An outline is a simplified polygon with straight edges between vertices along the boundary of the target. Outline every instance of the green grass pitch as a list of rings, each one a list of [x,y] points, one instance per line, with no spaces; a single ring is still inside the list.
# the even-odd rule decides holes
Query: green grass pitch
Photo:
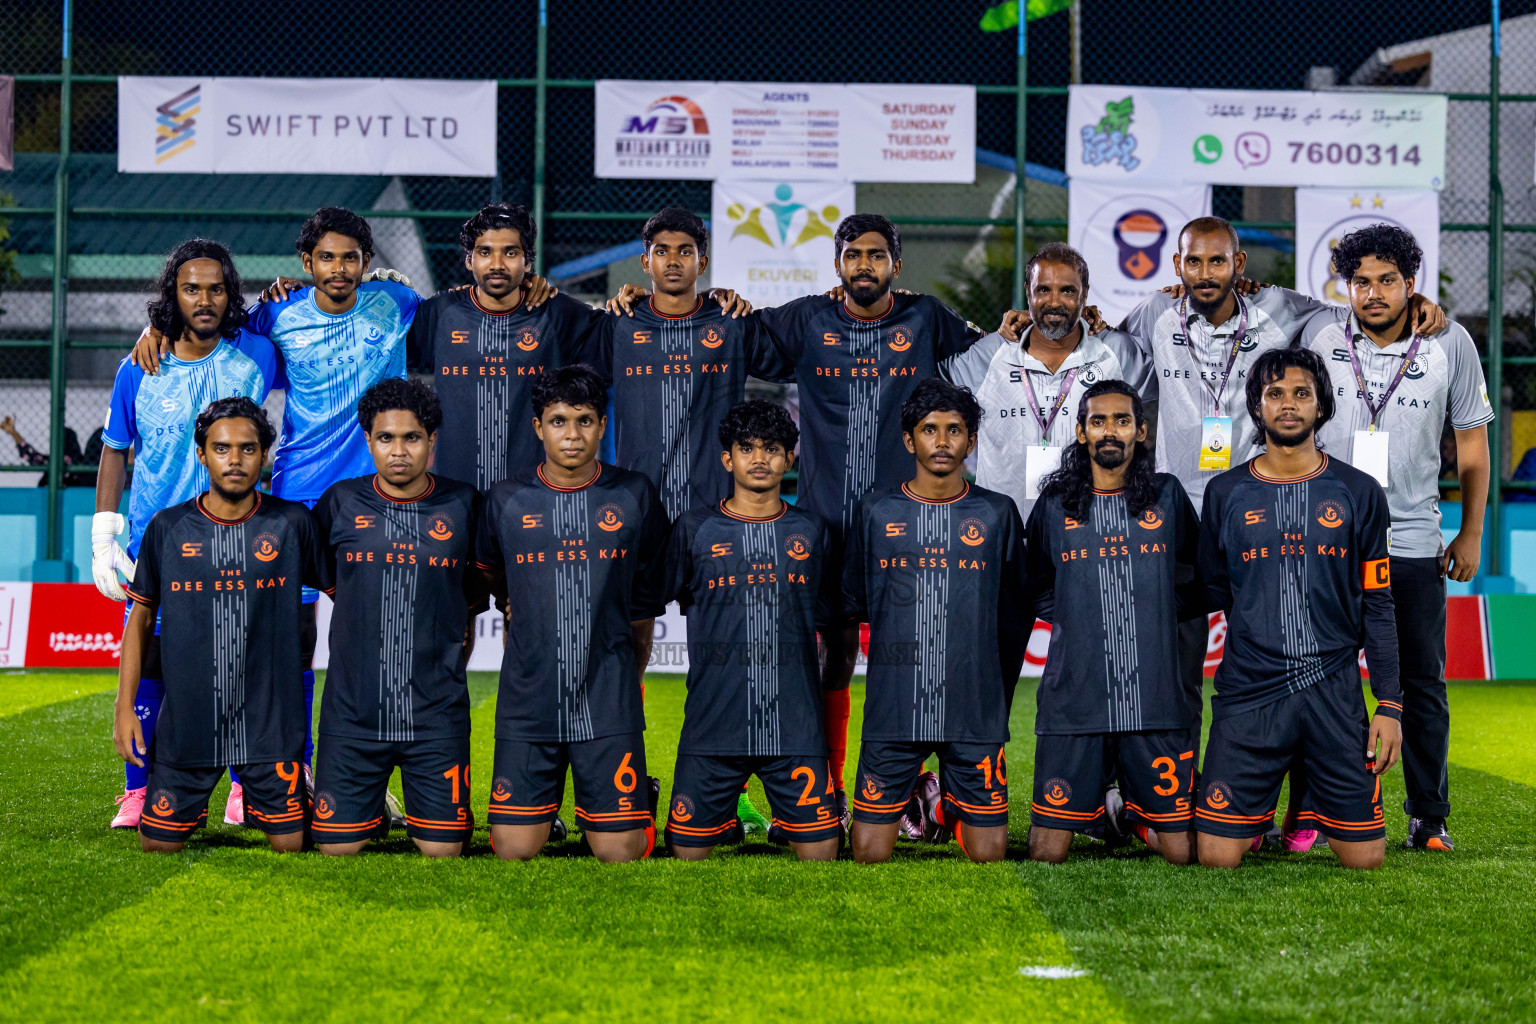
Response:
[[[1139,847],[1111,854],[1080,839],[1067,866],[1051,868],[1023,860],[1032,762],[1033,688],[1020,684],[1009,748],[1013,846],[1007,863],[974,868],[954,848],[901,844],[891,865],[803,864],[761,840],[721,850],[705,865],[667,859],[604,868],[568,842],[529,866],[497,862],[482,827],[467,859],[428,863],[401,833],[354,861],[270,854],[258,834],[215,824],[178,857],[141,855],[134,835],[105,828],[123,777],[109,743],[112,674],[31,671],[0,674],[0,1020],[475,1021],[1058,1021],[1520,1021],[1536,1017],[1536,685],[1453,684],[1453,855],[1403,853],[1402,772],[1388,776],[1389,853],[1382,872],[1347,874],[1324,849],[1300,856],[1256,855],[1235,874],[1169,867]],[[668,790],[685,689],[679,676],[651,676],[647,688],[649,766]],[[473,676],[476,804],[482,816],[490,773],[495,677]],[[853,737],[863,690],[855,688]]]

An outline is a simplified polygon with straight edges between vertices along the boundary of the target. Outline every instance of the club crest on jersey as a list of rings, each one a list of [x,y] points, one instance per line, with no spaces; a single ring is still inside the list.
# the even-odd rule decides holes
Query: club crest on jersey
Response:
[[[253,554],[256,559],[262,562],[270,562],[276,559],[280,553],[280,546],[278,538],[273,533],[262,533],[256,537],[253,543]]]
[[[986,531],[985,524],[980,520],[972,518],[961,521],[959,532],[959,539],[965,545],[974,547],[983,543],[986,538]]]
[[[1331,529],[1343,526],[1345,521],[1343,507],[1337,502],[1330,500],[1325,500],[1319,504],[1315,510],[1316,520],[1323,526]]]
[[[907,352],[912,346],[911,332],[903,325],[892,328],[889,334],[888,347],[895,352]]]
[[[1099,364],[1096,362],[1089,362],[1084,364],[1078,379],[1084,386],[1090,386],[1100,380],[1101,376]]]
[[[523,328],[520,339],[516,344],[517,348],[526,352],[530,352],[538,348],[540,343],[537,328]]]
[[[1156,529],[1163,524],[1163,512],[1159,506],[1155,504],[1148,507],[1137,520],[1139,526],[1145,529]]]
[[[317,819],[328,820],[335,814],[335,804],[329,793],[320,792],[315,795],[314,804],[314,815]]]
[[[1416,356],[1404,371],[1404,376],[1409,379],[1417,380],[1423,377],[1427,371],[1427,367],[1423,356]]]
[[[705,347],[711,349],[718,349],[724,342],[724,337],[715,326],[709,326],[699,338],[699,342]]]
[[[883,796],[883,782],[874,776],[865,775],[861,791],[865,799],[872,802],[880,800]]]
[[[686,822],[692,819],[695,809],[694,802],[687,795],[674,795],[671,814],[674,821],[681,822]]]
[[[170,792],[163,789],[157,791],[150,807],[154,813],[163,817],[175,813],[175,802]]]
[[[1057,807],[1063,806],[1071,800],[1072,788],[1066,780],[1059,778],[1051,778],[1045,784],[1042,795],[1045,801],[1052,806]]]
[[[512,798],[512,788],[509,781],[503,777],[495,777],[493,784],[493,788],[490,796],[493,801],[504,803]]]
[[[430,538],[440,541],[446,541],[452,538],[454,525],[451,519],[446,515],[439,513],[432,516],[432,525],[428,532]]]
[[[1226,783],[1219,781],[1212,781],[1205,788],[1205,801],[1207,806],[1218,811],[1228,808],[1233,802],[1232,794],[1230,788]]]
[[[363,337],[363,341],[370,346],[377,346],[382,343],[384,336],[379,327],[375,325],[371,325],[365,333]]]
[[[811,546],[807,538],[798,534],[789,536],[786,540],[786,553],[792,560],[803,561],[809,558],[811,553]]]
[[[606,532],[613,532],[618,530],[624,525],[622,509],[618,506],[613,504],[609,504],[600,507],[597,511],[597,526]]]

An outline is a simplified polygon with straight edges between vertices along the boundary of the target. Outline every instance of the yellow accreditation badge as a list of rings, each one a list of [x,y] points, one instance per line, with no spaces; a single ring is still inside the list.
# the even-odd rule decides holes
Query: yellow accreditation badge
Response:
[[[1232,418],[1228,416],[1206,416],[1203,420],[1201,445],[1198,462],[1198,471],[1224,471],[1231,468],[1231,452],[1233,441]]]

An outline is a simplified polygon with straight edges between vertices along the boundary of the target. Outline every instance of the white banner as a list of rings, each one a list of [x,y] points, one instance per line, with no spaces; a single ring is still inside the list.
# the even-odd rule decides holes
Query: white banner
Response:
[[[0,667],[11,668],[25,666],[29,632],[31,595],[31,583],[3,582],[0,586]]]
[[[487,177],[496,175],[497,103],[495,81],[438,81],[411,79],[118,78],[118,170],[122,172],[179,173],[331,173],[382,175],[408,174]]]
[[[1210,185],[1140,186],[1128,184],[1110,185],[1073,179],[1069,187],[1069,243],[1083,255],[1092,272],[1088,292],[1088,303],[1096,305],[1105,321],[1117,326],[1128,312],[1156,290],[1176,282],[1171,258],[1177,247],[1177,233],[1187,221],[1211,212]]]
[[[1371,190],[1314,188],[1297,188],[1295,195],[1296,223],[1296,291],[1336,305],[1349,305],[1347,285],[1334,271],[1330,249],[1345,235],[1372,224],[1391,223],[1413,233],[1424,255],[1415,283],[1416,290],[1438,303],[1439,299],[1440,225],[1439,195],[1432,190]]]
[[[1394,93],[1208,90],[1076,85],[1070,87],[1066,171],[1073,180],[1208,183],[1266,186],[1396,187],[1441,189],[1444,181],[1447,98],[1443,95]]]
[[[713,286],[733,289],[757,306],[776,306],[806,294],[820,293],[840,283],[836,276],[833,234],[839,220],[855,211],[855,187],[849,182],[721,182],[713,186],[709,280]]]
[[[597,83],[594,124],[594,172],[597,177],[729,180],[972,182],[975,168],[975,88],[965,85],[875,85],[679,82],[601,80]]]

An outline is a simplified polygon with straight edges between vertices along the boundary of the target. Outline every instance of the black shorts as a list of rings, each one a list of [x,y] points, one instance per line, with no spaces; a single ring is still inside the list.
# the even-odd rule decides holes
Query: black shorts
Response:
[[[942,806],[946,821],[956,819],[974,827],[1006,827],[1008,811],[1007,770],[1005,754],[1001,744],[961,742],[906,742],[875,740],[861,744],[855,790],[851,802],[853,819],[868,824],[893,824],[899,821],[911,796],[926,757],[937,752],[940,765],[939,777],[943,795]]]
[[[1272,826],[1283,778],[1292,770],[1306,782],[1298,788],[1298,823],[1316,828],[1331,838],[1346,841],[1369,841],[1385,837],[1380,778],[1370,771],[1364,759],[1369,728],[1357,668],[1352,664],[1339,675],[1250,711],[1212,721],[1196,809],[1196,828],[1202,833],[1243,839],[1266,833]]]
[[[1195,749],[1190,743],[1188,728],[1172,730],[1074,735],[1039,735],[1036,743],[1031,823],[1047,828],[1080,831],[1102,823],[1104,792],[1118,775],[1125,805],[1132,817],[1156,832],[1186,832],[1192,824],[1195,777]]]
[[[669,844],[690,847],[713,847],[735,824],[738,797],[751,774],[761,778],[772,810],[773,823],[779,826],[791,842],[809,843],[842,837],[827,757],[735,757],[679,754],[676,766],[665,835]]]
[[[467,841],[473,826],[469,780],[470,739],[467,734],[458,737],[404,741],[382,741],[339,736],[322,736],[318,746],[312,831],[316,843],[349,843],[371,838],[385,828],[385,800],[390,776],[397,765],[401,771],[407,833],[413,839],[447,843]]]
[[[605,736],[590,741],[567,743],[543,743],[499,738],[495,741],[494,774],[488,814],[489,823],[505,825],[534,825],[553,821],[562,805],[567,767],[573,776],[575,816],[580,827],[591,832],[621,832],[653,827],[642,732]]]
[[[150,761],[146,799],[139,826],[143,836],[166,842],[183,842],[198,828],[206,823],[209,797],[224,773],[224,768],[179,768]],[[303,831],[308,823],[309,808],[301,761],[233,765],[243,785],[246,823],[269,835],[285,835]]]

